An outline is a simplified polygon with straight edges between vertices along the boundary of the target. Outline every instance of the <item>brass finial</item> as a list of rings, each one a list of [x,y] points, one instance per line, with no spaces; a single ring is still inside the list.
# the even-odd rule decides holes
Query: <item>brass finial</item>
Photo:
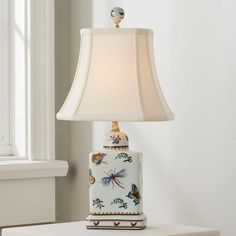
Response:
[[[125,14],[123,9],[119,7],[114,7],[113,9],[112,7],[111,13],[111,17],[117,29],[118,27],[119,29],[119,24],[124,18]]]
[[[112,121],[112,127],[111,132],[120,132],[119,125],[118,121]]]

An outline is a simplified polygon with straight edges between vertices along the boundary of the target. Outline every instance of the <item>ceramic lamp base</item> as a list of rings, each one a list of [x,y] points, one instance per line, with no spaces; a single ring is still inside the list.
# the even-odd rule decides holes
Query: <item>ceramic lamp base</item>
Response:
[[[126,229],[135,230],[140,230],[145,228],[146,226],[146,217],[143,213],[142,215],[89,215],[87,218],[87,226],[86,224],[87,229],[114,229],[121,230],[123,229],[128,230]]]
[[[87,228],[90,229],[142,229],[146,227],[146,217],[143,213],[142,176],[142,153],[129,150],[128,139],[127,135],[119,130],[118,122],[113,122],[111,131],[105,135],[104,149],[96,152],[91,152],[89,156],[89,191],[90,213],[87,219],[88,221]]]
[[[98,228],[105,229],[142,229],[146,227],[146,217],[143,213],[142,177],[142,155],[138,152],[127,150],[104,150],[90,153],[89,164],[89,179],[90,187],[89,191],[90,205],[90,216],[87,218],[88,222],[87,228],[90,229]]]

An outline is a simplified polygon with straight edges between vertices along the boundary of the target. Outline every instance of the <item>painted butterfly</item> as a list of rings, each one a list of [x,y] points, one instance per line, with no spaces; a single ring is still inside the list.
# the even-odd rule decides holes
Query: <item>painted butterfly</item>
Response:
[[[139,204],[140,202],[141,196],[137,187],[135,184],[132,184],[131,188],[132,190],[128,193],[127,197],[130,197],[128,198],[133,199],[133,201],[135,204],[135,206]]]

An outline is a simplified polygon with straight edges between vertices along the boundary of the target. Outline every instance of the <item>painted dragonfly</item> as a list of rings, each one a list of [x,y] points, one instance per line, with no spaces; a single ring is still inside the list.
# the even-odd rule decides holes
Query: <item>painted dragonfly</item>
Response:
[[[111,169],[108,173],[104,172],[109,176],[103,177],[101,181],[104,186],[110,186],[111,182],[113,187],[113,189],[115,184],[121,188],[125,189],[124,188],[122,185],[124,185],[120,182],[119,178],[122,178],[127,176],[127,171],[126,169],[122,169],[116,173],[116,169],[115,168],[113,172]]]

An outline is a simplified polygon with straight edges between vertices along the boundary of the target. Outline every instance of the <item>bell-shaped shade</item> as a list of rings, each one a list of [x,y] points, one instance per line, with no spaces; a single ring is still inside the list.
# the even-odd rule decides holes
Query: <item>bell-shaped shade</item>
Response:
[[[81,38],[80,53],[78,63],[74,80],[66,101],[57,115],[57,119],[68,120],[105,121],[159,121],[172,120],[174,116],[165,100],[159,84],[155,66],[153,48],[153,34],[152,30],[146,29],[133,29],[116,28],[112,29],[81,29]]]

